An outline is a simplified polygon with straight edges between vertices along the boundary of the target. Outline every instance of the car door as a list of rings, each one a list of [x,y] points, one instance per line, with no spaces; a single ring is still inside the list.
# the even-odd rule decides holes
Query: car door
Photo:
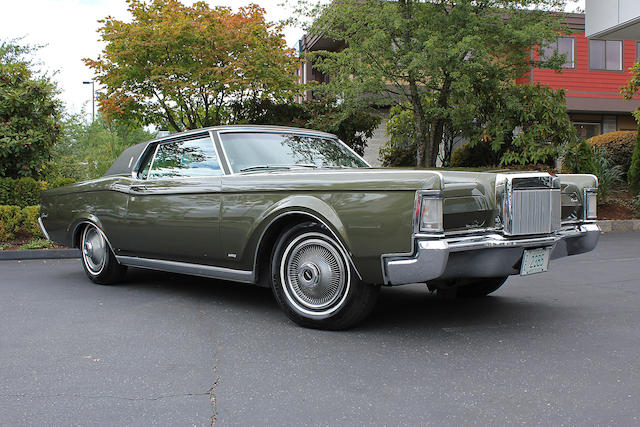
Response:
[[[142,163],[138,177],[131,182],[126,219],[129,234],[125,244],[120,251],[120,255],[203,264],[215,264],[219,257],[219,229],[221,181],[222,171],[217,153],[209,134],[204,133],[173,140],[163,141],[157,144],[152,155]]]

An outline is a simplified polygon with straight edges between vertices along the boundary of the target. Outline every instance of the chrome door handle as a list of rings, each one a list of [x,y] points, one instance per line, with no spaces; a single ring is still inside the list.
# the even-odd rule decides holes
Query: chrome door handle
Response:
[[[143,192],[147,191],[147,187],[144,185],[134,185],[130,187],[131,192],[132,191],[139,192]]]

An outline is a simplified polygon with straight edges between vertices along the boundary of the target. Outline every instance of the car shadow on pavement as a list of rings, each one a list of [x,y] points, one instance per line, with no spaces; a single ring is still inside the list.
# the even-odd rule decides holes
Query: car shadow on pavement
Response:
[[[424,332],[470,330],[476,328],[519,328],[547,324],[551,326],[563,318],[574,316],[573,310],[558,301],[542,300],[531,297],[514,297],[512,292],[505,296],[499,291],[490,297],[470,299],[444,299],[428,291],[425,285],[410,285],[396,288],[383,288],[374,311],[364,322],[350,330],[357,333],[368,331],[392,331],[398,328],[410,329],[415,333]],[[290,322],[277,306],[270,289],[218,280],[139,269],[130,269],[126,282],[118,286],[137,291],[151,290],[165,294],[191,299],[203,305],[223,306],[230,310],[253,311],[261,318],[270,322]]]

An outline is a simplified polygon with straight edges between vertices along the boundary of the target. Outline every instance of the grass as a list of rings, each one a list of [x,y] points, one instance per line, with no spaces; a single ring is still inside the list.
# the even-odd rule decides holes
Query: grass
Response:
[[[32,238],[34,239],[27,240],[8,242],[0,242],[0,251],[9,250],[22,250],[45,249],[49,249],[59,247],[52,242],[48,240],[41,238]]]
[[[31,241],[24,244],[19,247],[18,250],[22,250],[43,249],[48,249],[53,248],[53,242],[50,241],[45,239],[44,239],[39,238],[31,240]]]

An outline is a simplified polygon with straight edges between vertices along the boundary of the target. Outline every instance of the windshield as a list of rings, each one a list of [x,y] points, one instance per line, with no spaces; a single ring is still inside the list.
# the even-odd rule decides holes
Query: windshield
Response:
[[[296,167],[341,167],[354,168],[368,167],[368,165],[337,140],[319,137],[281,133],[234,132],[234,133],[221,133],[221,141],[233,172],[265,170],[270,169],[284,169]]]

